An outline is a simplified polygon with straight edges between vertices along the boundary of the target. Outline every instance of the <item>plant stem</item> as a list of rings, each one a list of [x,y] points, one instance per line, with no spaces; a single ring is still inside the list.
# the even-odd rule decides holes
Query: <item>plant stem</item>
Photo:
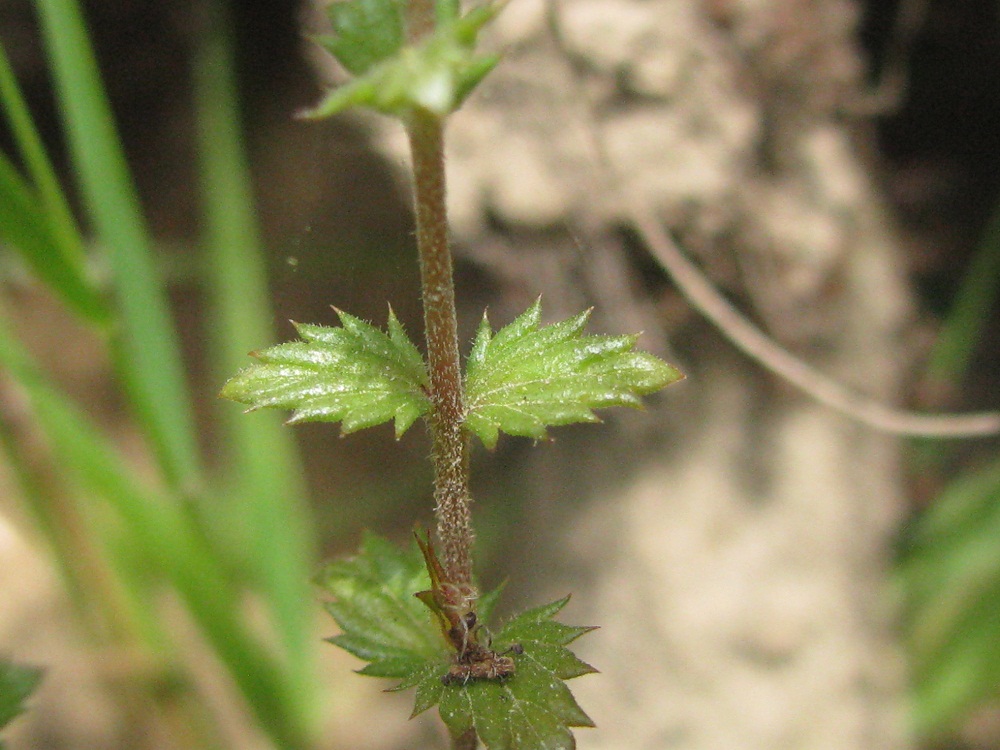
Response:
[[[473,539],[469,486],[469,440],[463,428],[464,414],[463,382],[459,355],[452,257],[449,245],[443,141],[443,117],[418,108],[409,117],[407,128],[413,163],[415,209],[430,387],[435,509],[438,538],[442,546],[444,572],[448,582],[472,589],[471,547]],[[435,23],[435,5],[433,0],[410,0],[407,7],[408,36],[412,44],[432,31]],[[452,750],[476,750],[479,741],[474,727],[459,736],[452,735]]]
[[[443,564],[450,583],[472,585],[471,557],[472,533],[470,508],[471,500],[468,487],[469,447],[463,428],[463,387],[459,355],[451,252],[449,245],[446,207],[442,117],[417,109],[408,121],[408,131],[413,163],[417,230],[430,383],[431,421],[435,475],[435,498],[438,536],[443,549]]]

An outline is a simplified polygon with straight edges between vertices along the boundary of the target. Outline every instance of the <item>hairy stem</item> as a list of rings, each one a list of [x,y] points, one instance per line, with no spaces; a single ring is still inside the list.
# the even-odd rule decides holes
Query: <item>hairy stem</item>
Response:
[[[450,583],[470,585],[472,577],[471,558],[472,531],[468,479],[468,441],[462,426],[464,417],[463,388],[459,356],[451,253],[449,245],[446,208],[442,118],[429,112],[416,110],[407,124],[413,163],[417,230],[430,383],[431,421],[435,475],[435,498],[438,536],[442,547],[442,561]]]

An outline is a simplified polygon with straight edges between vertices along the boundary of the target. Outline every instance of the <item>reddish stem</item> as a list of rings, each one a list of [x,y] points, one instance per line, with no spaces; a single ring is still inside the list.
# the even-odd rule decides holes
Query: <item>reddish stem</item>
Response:
[[[416,217],[430,382],[431,420],[435,474],[435,497],[438,535],[441,544],[444,570],[450,583],[468,585],[472,582],[471,548],[473,539],[468,482],[469,464],[469,445],[464,430],[463,384],[459,357],[452,260],[449,242],[446,208],[442,118],[432,113],[417,109],[408,120],[408,131],[413,163]]]

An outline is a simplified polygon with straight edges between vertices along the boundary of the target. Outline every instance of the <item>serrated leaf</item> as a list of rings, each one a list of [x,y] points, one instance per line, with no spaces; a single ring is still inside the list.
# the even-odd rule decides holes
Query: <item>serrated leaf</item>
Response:
[[[474,48],[479,29],[497,13],[497,7],[491,4],[481,5],[460,18],[450,3],[440,3],[436,9],[437,25],[434,32],[416,45],[405,45],[401,9],[397,0],[350,0],[331,4],[329,12],[337,35],[318,39],[356,78],[333,90],[314,108],[302,114],[309,119],[326,117],[353,106],[367,107],[386,114],[404,117],[415,109],[422,109],[443,116],[457,109],[480,81],[498,63],[499,57],[476,55]]]
[[[294,410],[289,423],[315,421],[342,422],[342,432],[346,434],[394,419],[397,438],[428,411],[429,403],[425,390],[429,382],[423,360],[390,308],[387,334],[351,315],[338,311],[342,326],[338,328],[295,324],[302,340],[278,345],[254,354],[260,363],[244,369],[226,383],[220,395],[250,406],[250,410],[270,407]]]
[[[455,734],[472,726],[489,750],[559,749],[576,747],[570,727],[590,727],[594,724],[576,702],[563,680],[597,671],[575,656],[564,646],[594,628],[568,626],[551,620],[568,602],[567,598],[529,610],[513,618],[494,636],[494,647],[500,649],[518,646],[522,653],[515,656],[516,672],[504,681],[477,680],[445,686],[440,699],[442,718]]]
[[[570,728],[594,725],[576,702],[563,680],[596,671],[569,651],[565,646],[592,628],[568,626],[551,619],[565,606],[568,598],[528,610],[512,618],[493,637],[490,654],[498,656],[510,654],[515,663],[513,673],[503,679],[455,677],[456,653],[449,647],[429,608],[413,594],[423,591],[432,583],[416,547],[403,552],[377,537],[368,536],[358,557],[328,566],[320,583],[335,599],[326,605],[343,632],[330,641],[369,662],[360,674],[398,678],[401,682],[390,690],[416,689],[413,717],[438,704],[441,717],[455,734],[473,727],[488,750],[568,750],[576,745]],[[482,616],[494,605],[499,591],[482,596],[479,611]]]
[[[388,542],[374,535],[366,535],[359,554],[355,557],[328,565],[317,583],[334,598],[324,604],[343,632],[329,640],[370,664],[361,671],[370,675],[406,679],[430,662],[446,662],[447,654],[430,613],[412,594],[427,587],[429,579],[419,557],[402,552]]]
[[[36,668],[19,665],[0,659],[0,730],[25,710],[24,704],[27,699],[35,690],[42,677],[42,670]]]
[[[466,386],[466,427],[480,438],[488,448],[494,448],[500,431],[537,439],[544,438],[548,427],[574,423],[599,421],[592,409],[616,406],[641,406],[639,397],[656,391],[682,378],[680,371],[650,354],[634,350],[637,336],[583,336],[582,332],[589,316],[589,311],[555,324],[539,327],[541,313],[539,300],[512,323],[494,335],[485,314],[475,338],[467,365]]]

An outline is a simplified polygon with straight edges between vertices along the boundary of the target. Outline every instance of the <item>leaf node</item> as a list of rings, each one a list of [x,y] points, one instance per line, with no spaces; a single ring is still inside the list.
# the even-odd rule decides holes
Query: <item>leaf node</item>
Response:
[[[474,49],[479,30],[497,13],[497,7],[489,3],[474,8],[461,17],[447,3],[439,5],[438,20],[434,32],[415,45],[406,44],[403,6],[399,0],[344,0],[328,5],[328,12],[335,34],[316,38],[355,78],[333,90],[313,109],[302,114],[310,119],[326,117],[353,106],[367,107],[386,114],[405,117],[417,107],[443,117],[456,109],[500,59],[495,55],[477,55]]]
[[[461,669],[460,659],[426,606],[414,594],[425,591],[432,582],[416,548],[404,553],[378,537],[368,535],[357,558],[331,564],[322,577],[322,586],[335,597],[325,605],[343,632],[329,640],[369,663],[359,673],[401,680],[391,691],[416,688],[414,716],[438,704],[440,715],[454,736],[473,728],[488,750],[568,750],[576,746],[571,727],[593,727],[593,722],[580,707],[563,681],[597,671],[574,655],[566,646],[593,628],[569,626],[552,619],[565,605],[570,597],[525,611],[509,620],[493,637],[489,651],[498,659],[511,659],[514,665],[511,672],[495,678]],[[479,620],[486,620],[500,592],[494,591],[478,600]]]

